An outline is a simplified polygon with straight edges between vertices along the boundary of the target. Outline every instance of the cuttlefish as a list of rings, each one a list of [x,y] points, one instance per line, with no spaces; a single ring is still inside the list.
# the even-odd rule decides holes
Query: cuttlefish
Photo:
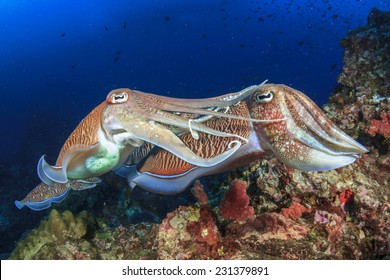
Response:
[[[78,190],[93,188],[102,181],[97,177],[84,178],[83,180],[68,180],[65,182],[56,182],[49,180],[42,172],[42,163],[44,155],[39,161],[37,172],[41,178],[42,182],[36,186],[22,201],[15,201],[15,204],[19,209],[25,206],[25,205],[34,210],[42,210],[48,208],[54,202],[58,203],[64,200],[71,189]],[[69,160],[68,156],[70,151],[75,147],[80,146],[92,146],[98,142],[98,137],[97,133],[99,128],[100,118],[103,109],[105,108],[106,102],[103,102],[90,112],[80,123],[67,139],[61,149],[56,161],[56,166],[62,166],[64,162]]]
[[[196,179],[203,176],[218,173],[249,164],[267,155],[276,157],[287,166],[303,171],[324,171],[338,168],[352,163],[358,158],[359,154],[366,153],[367,149],[343,132],[327,118],[318,106],[304,94],[299,91],[284,85],[268,84],[259,86],[249,95],[244,99],[231,106],[225,107],[224,114],[230,114],[238,118],[227,118],[213,117],[203,123],[207,127],[230,134],[238,135],[241,144],[235,153],[225,160],[211,167],[200,166],[186,161],[165,149],[155,146],[137,165],[132,158],[117,173],[127,177],[128,182],[131,187],[140,186],[146,190],[163,194],[174,194],[182,192]],[[230,148],[231,140],[208,133],[200,132],[196,138],[190,133],[184,133],[180,138],[185,145],[202,158],[211,158],[224,153]],[[252,121],[265,118],[269,121]],[[123,120],[122,125],[126,126],[127,121]],[[193,115],[188,118],[197,117]]]
[[[147,190],[164,194],[173,194],[181,192],[199,177],[224,171],[253,162],[267,154],[273,155],[290,167],[305,171],[322,171],[337,168],[354,162],[359,154],[367,152],[365,148],[336,127],[308,97],[298,91],[283,85],[263,84],[249,87],[241,91],[207,99],[179,99],[160,96],[127,89],[119,89],[111,91],[104,102],[96,108],[93,117],[87,116],[80,124],[84,129],[76,129],[69,138],[78,139],[70,144],[65,143],[55,166],[50,166],[42,156],[37,168],[42,183],[21,201],[14,202],[19,208],[25,205],[34,210],[46,209],[54,202],[62,201],[69,189],[83,189],[97,185],[96,177],[112,170],[126,177],[131,188],[137,185]],[[89,129],[87,119],[96,119]],[[83,135],[94,141],[82,141]],[[36,189],[45,194],[36,196]],[[53,192],[53,188],[61,191]]]
[[[239,92],[227,94],[216,98],[204,99],[185,100],[160,96],[127,89],[119,89],[111,91],[105,101],[98,106],[85,117],[71,134],[65,142],[60,152],[55,165],[52,166],[46,162],[45,156],[40,157],[37,167],[37,173],[42,182],[23,199],[19,201],[15,201],[15,205],[19,208],[26,206],[34,210],[41,210],[50,207],[53,202],[61,202],[68,194],[71,189],[82,190],[94,187],[100,182],[98,176],[122,166],[125,161],[137,163],[156,145],[174,153],[181,158],[199,166],[209,167],[217,164],[227,159],[237,150],[241,143],[235,139],[230,142],[233,147],[212,158],[203,158],[198,156],[183,144],[178,135],[190,131],[195,138],[198,134],[191,128],[222,137],[241,137],[237,135],[215,130],[201,124],[212,116],[232,118],[240,118],[218,111],[226,106],[233,105],[251,94],[257,86],[251,86]],[[207,115],[193,120],[179,114],[182,107],[184,111],[208,113]],[[124,120],[129,124],[126,129],[119,126],[117,120]],[[123,104],[122,108],[116,104]]]

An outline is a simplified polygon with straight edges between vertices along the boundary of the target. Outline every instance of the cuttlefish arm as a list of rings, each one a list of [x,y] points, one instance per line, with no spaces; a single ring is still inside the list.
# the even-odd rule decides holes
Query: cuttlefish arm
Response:
[[[142,92],[134,90],[133,92],[140,93],[146,98],[150,100],[151,104],[160,109],[165,110],[177,112],[183,112],[183,108],[189,108],[190,110],[185,112],[192,113],[194,109],[201,109],[214,107],[225,108],[236,104],[252,95],[254,91],[265,84],[267,81],[266,79],[264,82],[258,85],[253,85],[245,88],[240,91],[226,94],[220,96],[209,98],[195,99],[191,99],[175,98],[157,95],[149,93],[146,94]],[[231,117],[235,117],[234,115]]]
[[[239,103],[243,98],[247,98],[258,86],[253,86],[240,93],[232,94],[223,97],[211,99],[203,99],[186,103],[184,100],[164,97],[159,96],[126,89],[118,89],[110,92],[106,99],[108,104],[103,113],[103,127],[107,134],[114,139],[120,139],[131,143],[138,140],[147,141],[166,150],[179,157],[185,161],[195,165],[205,167],[217,165],[233,155],[240,147],[246,139],[237,134],[214,129],[201,123],[208,119],[201,116],[215,116],[224,118],[258,122],[277,122],[282,120],[272,120],[252,119],[230,114],[222,113],[212,109],[223,104],[226,108],[233,104]],[[222,153],[210,158],[206,158],[198,156],[181,141],[176,132],[178,127],[191,132],[192,137],[197,140],[199,136],[198,132],[203,132],[214,136],[236,138],[231,140],[227,149]],[[185,113],[196,114],[201,119],[186,117],[180,114]],[[124,137],[117,137],[120,133]],[[116,142],[118,145],[122,142]]]
[[[346,134],[335,125],[325,115],[317,105],[301,92],[284,85],[267,84],[262,87],[252,95],[249,101],[251,117],[258,118],[266,115],[272,119],[285,118],[285,122],[271,123],[254,123],[253,125],[260,142],[265,150],[269,151],[288,166],[304,171],[323,171],[338,168],[352,163],[357,159],[359,155],[367,152],[367,149]]]
[[[237,140],[233,140],[230,142],[229,149],[221,154],[211,158],[203,158],[197,155],[192,151],[182,142],[178,136],[165,127],[157,123],[151,121],[149,122],[139,122],[138,120],[136,130],[131,123],[123,123],[123,128],[130,134],[129,138],[135,137],[134,138],[143,140],[167,150],[177,156],[190,163],[200,166],[212,166],[217,164],[234,154],[241,145],[241,142]]]
[[[228,119],[210,119],[204,124],[215,129],[222,128],[211,121],[215,120],[219,124],[223,124],[222,129],[231,133],[235,132],[249,140],[233,156],[218,165],[211,167],[202,167],[190,164],[162,149],[156,147],[137,167],[137,174],[129,173],[128,182],[131,187],[137,185],[149,191],[165,194],[173,194],[183,191],[191,182],[202,176],[216,173],[250,163],[262,157],[267,153],[273,155],[290,167],[305,171],[323,171],[338,168],[354,162],[362,154],[368,150],[336,127],[311,100],[301,92],[283,85],[274,85],[270,84],[258,89],[246,100],[231,107],[229,113],[246,117],[242,112],[247,111],[253,119],[266,116],[271,119],[279,119],[284,118],[285,122],[253,123],[249,126],[250,134],[241,132],[245,124],[229,125]],[[207,151],[212,147],[221,147],[220,138],[214,138],[210,135],[201,135],[199,141],[193,141],[188,133],[181,136],[182,141],[195,151],[199,151],[198,144],[204,141],[203,149]]]
[[[220,110],[228,110],[229,107],[237,104],[246,99],[265,84],[267,80],[259,85],[254,85],[246,88],[238,92],[230,93],[216,97],[204,99],[185,99],[173,98],[144,93],[136,90],[131,91],[131,104],[148,104],[141,107],[144,115],[153,120],[158,121],[163,121],[164,123],[174,125],[185,128],[189,130],[193,129],[197,129],[194,124],[191,128],[191,120],[195,122],[198,121],[195,119],[178,117],[177,114],[187,113],[213,117],[219,117],[233,119],[244,120],[254,122],[277,122],[285,119],[266,119],[262,118],[256,119],[249,117],[245,117],[224,112],[220,112]],[[203,126],[201,131],[208,133],[214,133],[216,131],[206,126]],[[112,91],[112,95],[108,96],[107,100],[111,100],[115,99],[116,93]],[[166,112],[174,112],[175,114],[170,114]],[[149,106],[151,104],[154,106]]]
[[[49,186],[43,182],[42,182],[36,187],[23,199],[19,201],[17,199],[15,202],[15,206],[20,209],[25,206],[35,211],[38,211],[46,209],[50,207],[52,203],[59,203],[63,201],[68,195],[71,189],[76,190],[84,190],[88,189],[93,188],[98,185],[101,181],[100,179],[95,177],[96,178],[90,178],[86,180],[72,180],[64,184],[56,183],[55,182],[53,186]]]
[[[236,153],[227,159],[214,166],[204,167],[191,164],[160,147],[154,147],[136,166],[132,165],[127,166],[127,174],[122,170],[121,175],[127,178],[128,183],[131,188],[138,186],[148,191],[164,194],[175,194],[184,190],[196,179],[207,174],[211,174],[221,172],[244,164],[252,162],[254,154],[257,159],[262,151],[255,139],[252,136],[251,127],[251,122],[246,120],[249,116],[249,114],[246,102],[242,102],[230,107],[226,112],[233,115],[242,117],[242,119],[222,118],[214,118],[208,119],[205,123],[208,127],[218,130],[229,132],[233,132],[242,138],[242,144]],[[224,152],[229,149],[229,139],[202,132],[201,132],[198,139],[194,139],[190,133],[182,134],[180,137],[181,141],[195,153],[203,158],[211,158]],[[241,164],[234,164],[238,162]]]

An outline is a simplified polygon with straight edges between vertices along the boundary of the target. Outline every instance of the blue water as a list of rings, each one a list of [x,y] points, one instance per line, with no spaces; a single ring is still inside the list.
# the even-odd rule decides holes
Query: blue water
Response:
[[[12,217],[5,215],[15,209],[14,216],[20,215],[12,204],[14,199],[21,199],[39,181],[35,173],[35,165],[42,154],[47,154],[49,163],[53,163],[64,141],[81,119],[95,106],[105,99],[108,92],[114,88],[125,87],[176,97],[208,97],[239,90],[250,85],[260,83],[266,79],[273,83],[283,83],[305,92],[319,105],[324,104],[336,85],[336,79],[342,67],[342,49],[339,41],[352,29],[366,24],[366,18],[373,7],[389,11],[390,1],[328,0],[284,0],[270,1],[198,0],[194,1],[170,0],[162,1],[124,0],[79,1],[68,0],[42,1],[0,0],[0,68],[1,164],[1,174],[30,174],[34,182],[20,178],[19,185],[8,185],[3,175],[0,180],[1,215],[0,232],[12,223]],[[11,189],[17,197],[8,197]]]

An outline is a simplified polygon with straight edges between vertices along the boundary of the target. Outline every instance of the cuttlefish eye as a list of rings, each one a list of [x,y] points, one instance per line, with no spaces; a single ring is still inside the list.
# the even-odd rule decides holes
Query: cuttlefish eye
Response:
[[[272,100],[274,96],[274,92],[271,90],[264,92],[259,92],[255,94],[255,98],[256,102],[265,103],[266,103]]]
[[[126,92],[121,92],[119,93],[111,93],[107,98],[107,102],[111,104],[115,104],[122,103],[126,102],[128,99],[128,93]]]

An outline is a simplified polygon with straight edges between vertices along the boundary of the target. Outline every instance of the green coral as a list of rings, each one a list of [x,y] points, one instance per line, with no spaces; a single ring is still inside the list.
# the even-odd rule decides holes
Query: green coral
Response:
[[[48,219],[42,222],[38,228],[31,231],[25,239],[20,242],[12,253],[10,259],[32,259],[43,248],[52,243],[61,244],[68,240],[79,240],[87,234],[89,226],[94,224],[93,218],[85,211],[80,212],[77,216],[73,215],[72,212],[68,211],[61,213],[54,209],[50,213]]]

